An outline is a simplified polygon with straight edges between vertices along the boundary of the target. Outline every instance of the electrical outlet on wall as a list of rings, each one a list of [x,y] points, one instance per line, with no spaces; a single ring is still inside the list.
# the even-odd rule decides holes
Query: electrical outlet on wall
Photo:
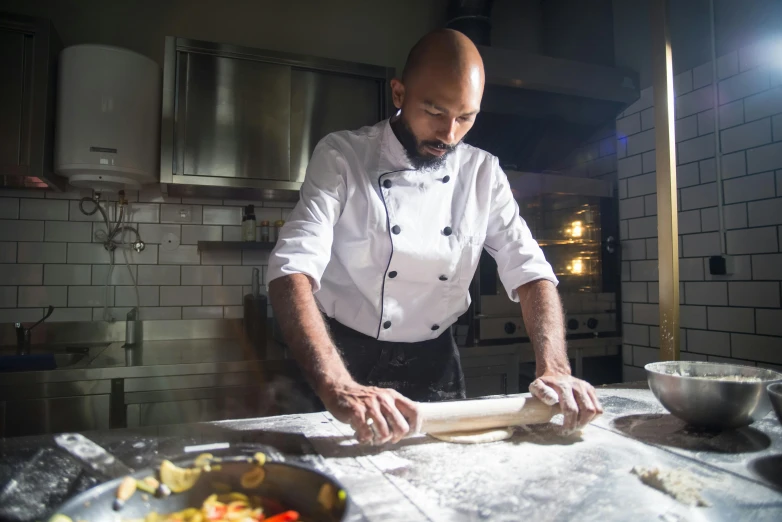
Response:
[[[732,257],[723,255],[719,256],[711,256],[709,259],[709,273],[712,275],[726,276],[734,274],[734,262]]]
[[[179,205],[175,210],[172,220],[177,223],[192,223],[192,207],[189,205]]]

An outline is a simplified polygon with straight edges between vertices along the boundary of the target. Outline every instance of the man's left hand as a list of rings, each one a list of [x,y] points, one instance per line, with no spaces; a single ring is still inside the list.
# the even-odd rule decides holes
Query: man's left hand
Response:
[[[550,406],[559,402],[564,418],[563,428],[567,431],[576,430],[585,426],[604,411],[591,384],[567,374],[545,373],[531,383],[529,389],[531,394]]]

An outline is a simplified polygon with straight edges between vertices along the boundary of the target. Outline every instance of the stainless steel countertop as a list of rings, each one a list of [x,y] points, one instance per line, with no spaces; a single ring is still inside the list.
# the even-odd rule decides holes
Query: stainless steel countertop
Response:
[[[345,487],[354,503],[347,518],[348,522],[397,520],[450,521],[586,520],[603,522],[633,520],[726,520],[778,521],[782,519],[782,425],[771,415],[747,428],[723,432],[695,431],[667,413],[645,387],[621,385],[596,390],[607,412],[576,437],[563,437],[553,423],[520,427],[511,439],[493,444],[463,445],[440,442],[425,436],[414,436],[395,445],[372,447],[356,445],[351,428],[324,412],[230,421],[84,433],[133,468],[159,465],[161,459],[181,456],[184,446],[222,442],[232,445],[228,452],[237,452],[250,443],[268,444],[276,449],[268,454],[275,459],[303,463],[335,476]],[[631,471],[634,465],[686,470],[703,481],[702,495],[713,507],[689,507],[644,484]],[[52,445],[52,435],[0,440],[0,486],[23,468],[37,450],[44,451]],[[73,481],[62,481],[61,496],[49,499],[49,507],[92,484],[73,486]],[[55,476],[62,471],[42,458],[42,469]]]
[[[511,439],[493,444],[466,445],[443,443],[422,435],[392,445],[372,447],[356,446],[350,427],[337,421],[328,412],[214,423],[204,429],[204,435],[213,427],[229,432],[304,434],[324,460],[323,469],[342,482],[357,506],[348,520],[506,521],[529,520],[592,520],[602,522],[632,520],[739,520],[776,521],[782,519],[782,490],[781,473],[769,478],[768,469],[782,460],[782,426],[772,414],[748,428],[727,432],[705,432],[692,429],[666,412],[648,389],[615,387],[596,390],[607,412],[578,436],[564,438],[553,423],[520,427]],[[699,508],[686,506],[646,485],[630,472],[634,466],[687,470],[703,482],[702,494],[712,507]]]

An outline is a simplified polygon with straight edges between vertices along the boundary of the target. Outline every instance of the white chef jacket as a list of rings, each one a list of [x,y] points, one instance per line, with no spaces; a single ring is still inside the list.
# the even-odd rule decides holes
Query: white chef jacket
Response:
[[[434,171],[420,171],[413,168],[387,119],[373,126],[329,134],[315,147],[300,193],[300,200],[283,227],[269,261],[267,281],[295,273],[307,274],[314,283],[314,294],[321,312],[350,328],[383,341],[416,342],[436,338],[465,312],[470,304],[469,287],[484,247],[495,258],[503,286],[512,300],[518,302],[517,287],[540,278],[559,282],[523,219],[496,156],[463,143],[447,156],[444,166]]]

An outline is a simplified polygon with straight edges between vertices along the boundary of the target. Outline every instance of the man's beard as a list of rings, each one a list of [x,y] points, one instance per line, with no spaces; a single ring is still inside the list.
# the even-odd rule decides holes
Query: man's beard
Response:
[[[392,129],[405,150],[406,154],[412,165],[416,170],[433,171],[442,167],[445,163],[447,158],[456,148],[460,142],[453,145],[446,145],[438,140],[432,141],[423,141],[419,142],[404,118],[400,117],[391,122]],[[447,151],[440,157],[427,154],[421,152],[421,148],[428,146]]]

